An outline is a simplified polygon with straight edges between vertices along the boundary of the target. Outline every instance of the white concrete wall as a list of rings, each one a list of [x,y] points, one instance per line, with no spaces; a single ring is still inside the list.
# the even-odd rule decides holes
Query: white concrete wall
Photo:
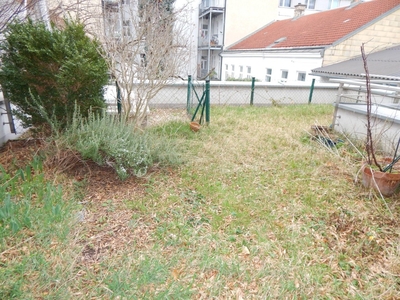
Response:
[[[263,26],[276,19],[278,6],[278,1],[264,0],[227,0],[226,9],[225,34],[225,48],[255,31]]]
[[[254,96],[253,105],[275,105],[304,104],[308,103],[310,94],[310,84],[272,84],[259,82],[255,82]],[[240,82],[210,81],[210,98],[211,105],[249,105],[251,96],[251,82]],[[183,82],[172,83],[164,87],[149,103],[150,107],[172,108],[176,107],[185,108],[187,103],[187,82]],[[311,104],[330,104],[335,103],[338,84],[316,84],[313,91]],[[106,90],[106,97],[110,112],[116,112],[116,91],[115,86],[108,86]],[[204,81],[198,82],[194,80],[195,89],[200,98],[201,97],[205,83]],[[192,90],[191,96],[191,100],[195,105],[198,100]]]
[[[400,110],[386,107],[381,107],[373,105],[372,108],[372,116],[371,120],[372,124],[372,132],[374,144],[377,151],[389,155],[393,155],[400,136]],[[340,104],[338,110],[334,128],[335,130],[344,134],[350,138],[359,140],[363,143],[366,139],[366,131],[367,117],[365,104]]]

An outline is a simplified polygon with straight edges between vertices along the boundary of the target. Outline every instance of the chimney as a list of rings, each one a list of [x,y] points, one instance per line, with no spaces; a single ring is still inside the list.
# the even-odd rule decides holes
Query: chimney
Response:
[[[304,12],[306,8],[306,5],[304,4],[299,3],[293,7],[295,7],[294,14],[294,16],[295,18],[304,15]]]

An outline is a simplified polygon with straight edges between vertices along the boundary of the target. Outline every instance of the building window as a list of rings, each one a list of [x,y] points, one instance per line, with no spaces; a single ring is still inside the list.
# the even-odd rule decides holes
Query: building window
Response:
[[[315,9],[315,6],[316,0],[307,0],[307,4],[306,5],[307,9]]]
[[[291,0],[280,0],[279,6],[284,7],[291,7]]]
[[[235,69],[235,65],[231,65],[231,78],[235,78],[235,72],[234,74]]]
[[[243,66],[239,66],[239,79],[242,79],[243,77]]]
[[[228,71],[228,64],[225,64],[225,70]]]
[[[247,79],[251,79],[251,67],[249,66],[247,66]]]
[[[305,81],[306,77],[306,73],[304,72],[298,72],[298,79],[296,80],[301,81]]]
[[[141,53],[140,56],[141,67],[145,67],[147,66],[146,55],[145,53]]]
[[[267,82],[271,82],[272,70],[273,69],[267,68],[266,71],[265,81]]]
[[[281,70],[281,79],[284,81],[286,81],[288,77],[288,71],[286,70]]]
[[[123,36],[131,36],[130,20],[124,20],[123,23]]]
[[[205,56],[201,56],[201,68],[202,70],[206,70],[207,68],[207,57]]]
[[[330,9],[337,8],[339,7],[340,1],[341,0],[330,0]]]
[[[208,24],[204,24],[202,25],[201,36],[203,43],[206,42],[207,42],[208,38]]]

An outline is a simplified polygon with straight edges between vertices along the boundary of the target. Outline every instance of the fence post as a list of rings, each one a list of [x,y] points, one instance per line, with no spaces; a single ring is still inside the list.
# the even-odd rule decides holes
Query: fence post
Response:
[[[339,86],[338,93],[336,97],[336,101],[334,110],[332,122],[331,127],[333,130],[336,124],[337,114],[339,106],[343,92],[343,88],[344,84],[342,83],[340,83]]]
[[[121,115],[122,108],[121,97],[121,92],[118,82],[116,81],[117,98],[117,111],[118,115]]]
[[[312,79],[312,83],[311,85],[309,97],[308,104],[310,104],[312,100],[313,91],[314,89],[315,79],[316,78]]]
[[[8,122],[4,123],[3,121],[3,125],[8,124],[9,124],[10,130],[10,132],[15,134],[17,133],[16,130],[12,113],[12,110],[10,102],[9,102],[7,93],[4,90],[3,92],[4,100],[4,104],[6,108],[6,113],[8,118]]]
[[[250,105],[253,105],[254,100],[254,96],[255,82],[255,77],[252,77],[251,92]]]
[[[206,80],[206,96],[205,100],[206,112],[206,124],[209,124],[210,120],[210,80]]]
[[[191,88],[191,75],[188,75],[188,80],[187,95],[187,113],[189,113],[190,109],[190,104]]]

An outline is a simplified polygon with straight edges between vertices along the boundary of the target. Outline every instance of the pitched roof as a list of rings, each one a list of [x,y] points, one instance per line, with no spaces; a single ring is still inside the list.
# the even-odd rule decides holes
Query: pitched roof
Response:
[[[400,80],[400,45],[398,45],[384,50],[378,51],[367,55],[367,60],[368,70],[372,79],[383,79]],[[349,60],[324,67],[318,68],[312,70],[313,75],[333,77],[362,77],[365,73],[363,61],[361,56],[359,56]]]
[[[395,8],[400,9],[400,4],[399,0],[372,0],[365,2],[359,2],[349,6],[304,16],[298,18],[276,21],[264,27],[228,48],[228,50],[234,50],[275,48],[324,46],[329,45],[351,33]]]

